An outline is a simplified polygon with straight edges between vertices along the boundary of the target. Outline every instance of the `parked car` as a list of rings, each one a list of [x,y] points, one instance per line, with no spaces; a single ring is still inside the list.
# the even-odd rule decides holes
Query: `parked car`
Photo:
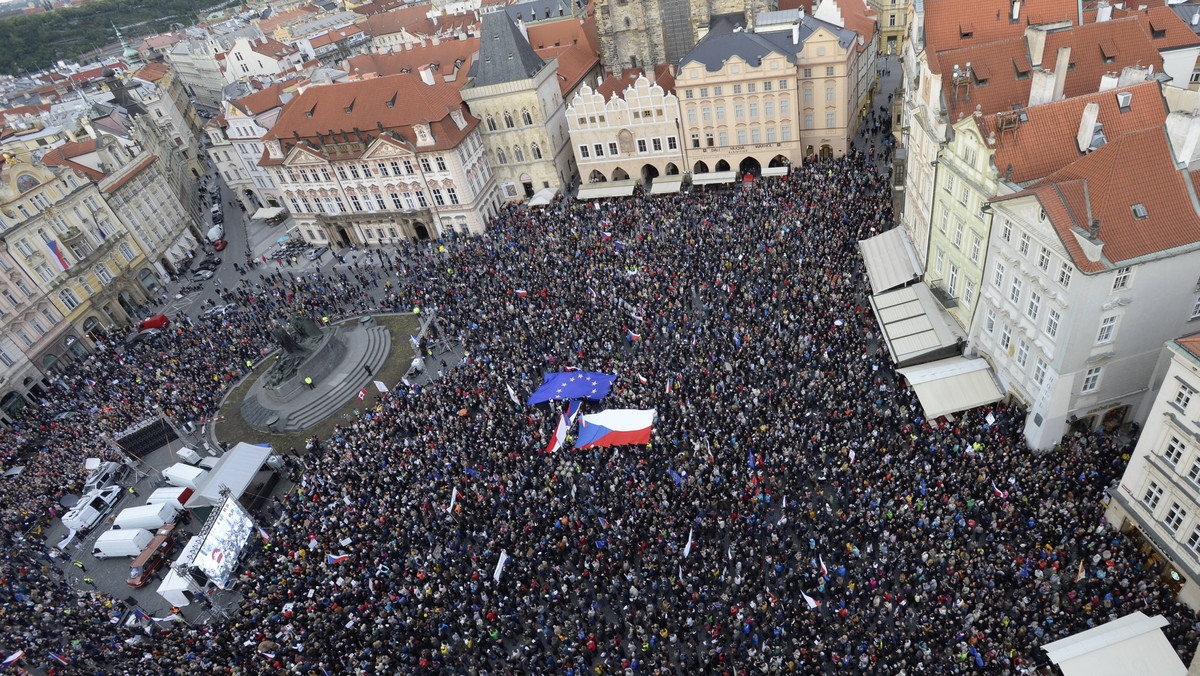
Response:
[[[82,531],[90,529],[98,523],[111,506],[111,503],[107,502],[105,496],[95,493],[87,493],[84,498],[62,517],[62,522],[64,526],[70,529]]]
[[[175,547],[175,543],[171,533],[175,525],[175,523],[165,525],[157,531],[154,537],[141,553],[131,562],[130,574],[126,581],[130,587],[137,588],[144,586],[158,570],[164,567]]]
[[[213,242],[213,247],[215,251],[223,251],[227,247],[228,243],[225,239],[219,239]]]
[[[85,496],[86,500],[89,496],[101,498],[110,507],[115,504],[122,494],[123,490],[122,486],[118,485],[114,485],[104,488],[95,490]]]
[[[140,321],[137,328],[141,331],[148,329],[163,329],[170,325],[170,319],[162,314],[152,316]]]
[[[215,271],[216,269],[223,260],[219,258],[211,258],[211,257],[197,263],[197,270],[206,270]]]
[[[191,275],[191,281],[203,281],[212,278],[215,274],[213,270],[203,269],[199,269]]]
[[[315,260],[319,259],[322,255],[328,251],[328,247],[321,247],[313,250],[309,252],[308,257],[309,260]]]
[[[118,485],[125,474],[125,468],[122,464],[115,462],[103,462],[85,478],[83,490],[86,495],[97,490]]]

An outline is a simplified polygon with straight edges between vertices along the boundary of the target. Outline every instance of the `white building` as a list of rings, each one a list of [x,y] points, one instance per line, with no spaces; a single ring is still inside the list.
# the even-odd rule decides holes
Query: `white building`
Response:
[[[251,215],[263,206],[282,206],[273,172],[259,165],[265,147],[263,138],[275,123],[284,105],[295,95],[294,86],[287,83],[278,83],[247,96],[223,103],[223,113],[209,124],[206,130],[212,143],[210,154],[228,184]]]
[[[1200,267],[1200,213],[1192,176],[1179,158],[1189,158],[1200,136],[1200,118],[1172,112],[1165,126],[1134,132],[1113,140],[1023,191],[992,200],[994,213],[980,302],[970,331],[969,349],[990,360],[1006,392],[1029,410],[1024,432],[1030,447],[1046,448],[1057,442],[1069,427],[1109,429],[1136,418],[1160,344],[1187,331],[1200,316],[1200,298],[1193,282]]]
[[[1165,573],[1180,586],[1180,598],[1193,608],[1200,607],[1200,422],[1200,345],[1200,333],[1169,341],[1158,355],[1158,365],[1153,377],[1146,379],[1157,394],[1148,400],[1151,404],[1138,444],[1118,485],[1109,489],[1110,500],[1105,517],[1114,528],[1134,532],[1161,554]]]
[[[250,79],[265,79],[272,80],[280,77],[304,63],[305,55],[300,50],[269,37],[253,38],[239,38],[224,55],[218,55],[217,59],[221,66],[226,82],[246,81]]]

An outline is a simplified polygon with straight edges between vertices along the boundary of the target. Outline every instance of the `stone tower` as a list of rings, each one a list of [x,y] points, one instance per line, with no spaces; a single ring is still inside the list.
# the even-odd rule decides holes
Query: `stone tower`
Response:
[[[778,0],[595,0],[595,15],[598,34],[601,42],[603,69],[615,74],[629,68],[651,69],[655,65],[667,63],[677,64],[708,31],[710,18],[715,15],[743,14],[748,26],[759,12],[778,9]]]

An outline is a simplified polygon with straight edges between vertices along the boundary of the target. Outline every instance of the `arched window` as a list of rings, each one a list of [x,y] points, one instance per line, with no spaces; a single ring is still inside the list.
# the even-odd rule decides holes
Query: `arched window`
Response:
[[[532,117],[527,109],[522,111],[522,117],[524,125],[533,125]]]
[[[531,146],[531,152],[534,159],[542,159],[542,154],[539,147],[535,142]]]
[[[495,120],[489,115],[487,118],[487,126],[489,131],[497,131],[497,126]]]
[[[624,20],[624,24],[627,29],[631,28],[632,24],[631,20],[629,17],[625,17]]]
[[[513,119],[510,113],[506,111],[504,114],[505,123],[507,128],[512,128],[514,125]]]
[[[63,289],[59,294],[60,299],[68,310],[69,311],[74,309],[80,305],[80,301],[74,292],[70,289]]]
[[[523,151],[519,146],[515,146],[513,151],[516,162],[524,162],[524,155]]]
[[[504,151],[501,149],[497,149],[497,160],[498,164],[502,165],[506,164],[506,157]]]

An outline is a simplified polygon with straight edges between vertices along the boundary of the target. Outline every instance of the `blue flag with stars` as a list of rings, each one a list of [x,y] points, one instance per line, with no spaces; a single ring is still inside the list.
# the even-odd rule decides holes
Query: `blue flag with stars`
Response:
[[[546,374],[542,385],[528,398],[527,405],[533,405],[553,400],[585,399],[595,401],[603,399],[608,393],[616,376],[598,372],[572,371]]]

